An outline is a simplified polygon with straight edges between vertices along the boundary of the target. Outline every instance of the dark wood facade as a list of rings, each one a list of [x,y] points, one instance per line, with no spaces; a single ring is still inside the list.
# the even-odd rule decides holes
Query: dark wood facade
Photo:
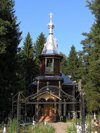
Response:
[[[52,76],[56,75],[60,75],[60,61],[62,58],[62,56],[58,54],[48,54],[44,55],[39,55],[40,63],[40,75],[43,76],[51,76],[52,74]]]
[[[60,62],[62,58],[62,56],[58,54],[48,54],[46,55],[39,55],[40,63],[40,76],[36,77],[35,79],[37,82],[37,93],[27,99],[32,99],[31,100],[31,103],[30,100],[27,102],[30,104],[32,103],[35,104],[35,114],[37,117],[39,122],[44,121],[42,120],[46,121],[51,122],[60,120],[61,116],[62,116],[65,121],[67,116],[68,117],[69,112],[71,114],[75,113],[75,97],[74,99],[75,93],[75,89],[73,85],[69,86],[71,85],[63,86],[63,84],[64,80],[62,76],[61,78],[60,67]],[[33,98],[33,102],[32,100]]]
[[[71,83],[67,82],[65,78],[65,77],[69,77],[67,76],[63,77],[61,72],[60,71],[60,62],[62,58],[62,56],[61,55],[51,54],[49,55],[41,55],[39,56],[40,62],[40,76],[39,76],[35,78],[36,84],[33,88],[36,88],[36,93],[26,98],[26,103],[29,104],[33,104],[34,108],[35,108],[34,113],[34,114],[36,117],[38,122],[45,121],[49,122],[60,121],[62,117],[64,121],[65,121],[70,118],[75,118],[76,108],[78,108],[74,106],[79,105],[79,101],[78,103],[75,98],[76,96],[76,91],[77,85],[75,84],[70,80]],[[79,110],[76,112],[80,112]]]

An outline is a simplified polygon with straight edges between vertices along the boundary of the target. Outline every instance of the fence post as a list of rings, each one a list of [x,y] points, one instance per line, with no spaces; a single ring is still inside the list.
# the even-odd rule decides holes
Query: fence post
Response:
[[[81,94],[81,110],[82,122],[82,133],[85,133],[85,113],[84,100],[84,95],[82,91]]]
[[[80,105],[81,113],[82,126],[82,133],[85,133],[85,110],[84,97],[84,93],[85,92],[81,91],[81,80],[80,80],[78,85],[80,93],[80,103],[81,107]]]
[[[17,133],[20,133],[20,92],[18,93],[17,106]]]

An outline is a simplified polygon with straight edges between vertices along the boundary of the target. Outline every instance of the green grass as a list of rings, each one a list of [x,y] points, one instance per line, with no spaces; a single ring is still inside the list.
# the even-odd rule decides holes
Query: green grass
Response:
[[[22,133],[54,133],[55,129],[51,126],[51,128],[49,124],[45,125],[43,124],[45,123],[41,123],[41,124],[36,125],[33,127],[32,125],[28,126],[24,129],[22,127],[21,132]]]
[[[71,122],[67,128],[67,133],[73,133],[71,132],[76,133],[76,129],[75,124],[76,126],[76,120],[74,119],[66,122]]]
[[[39,123],[41,124],[36,124],[33,128],[33,125],[26,126],[24,125],[20,127],[20,133],[54,133],[55,130],[54,127],[52,127],[48,122],[45,126],[44,123]],[[9,127],[7,129],[8,132],[11,133],[17,133],[17,121],[15,118],[10,124],[9,122]],[[3,127],[1,126],[0,125],[0,129],[3,130]],[[0,131],[0,133],[2,133],[2,131]]]
[[[73,133],[76,133],[76,129],[75,125],[72,125],[67,128],[67,133],[72,133],[73,130]]]
[[[81,120],[79,119],[73,119],[65,122],[69,122],[73,123],[69,125],[67,129],[67,133],[72,133],[70,132],[76,133],[76,126],[75,128],[76,122],[79,122],[81,125]],[[94,131],[93,117],[88,115],[87,115],[85,119],[85,121],[88,125],[87,131],[90,131],[91,129],[91,132]],[[91,127],[90,125],[91,123]],[[90,121],[91,121],[91,122],[90,123]]]

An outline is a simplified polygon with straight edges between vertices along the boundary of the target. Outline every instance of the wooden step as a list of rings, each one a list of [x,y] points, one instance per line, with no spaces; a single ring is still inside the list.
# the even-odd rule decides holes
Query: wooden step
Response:
[[[41,116],[39,120],[39,122],[45,121],[46,122],[54,122],[54,116]]]
[[[40,122],[44,121],[45,117],[46,116],[41,116],[39,120],[39,122]]]
[[[44,120],[46,122],[54,122],[54,116],[46,116]]]

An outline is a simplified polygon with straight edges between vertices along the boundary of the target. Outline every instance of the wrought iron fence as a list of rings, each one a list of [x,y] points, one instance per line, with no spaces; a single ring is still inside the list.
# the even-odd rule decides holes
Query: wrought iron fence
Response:
[[[8,117],[5,118],[0,125],[0,132],[3,132],[4,130],[4,133],[13,133],[14,123],[13,124],[14,118],[17,122],[18,123],[14,126],[18,129],[16,129],[16,133],[20,133],[20,127],[24,130],[26,129],[27,125],[32,125],[34,120],[37,121],[37,119],[36,115],[29,117],[25,114],[26,112],[26,108],[23,109],[21,108],[26,105],[25,104],[24,100],[22,101],[21,96],[19,94],[21,93],[18,93],[18,96],[16,100],[14,98],[15,103],[17,104],[15,108],[16,108],[15,111],[16,109],[16,113],[14,116],[14,106],[11,113],[10,111],[10,115],[9,113]],[[93,130],[93,122],[94,116],[91,114],[87,115],[85,120],[85,115],[83,111],[84,111],[84,106],[83,106],[84,104],[82,103],[82,108],[81,112],[82,118],[81,116],[79,120],[78,117],[78,116],[76,113],[75,116],[72,122],[74,122],[74,124],[72,124],[72,128],[70,124],[70,128],[71,132],[69,133],[76,133],[74,132],[81,133],[91,133]],[[68,121],[72,119],[73,118],[73,114],[69,113],[68,113],[66,117],[66,121]],[[24,103],[24,105],[22,107],[22,105],[22,103]],[[98,115],[98,117],[100,121],[100,117]],[[63,120],[63,116],[61,120],[62,122]],[[23,112],[20,110],[24,110]],[[75,110],[76,112],[78,111],[76,110]],[[84,123],[84,128],[83,126]],[[84,100],[83,98],[82,100]]]
[[[70,133],[87,133],[92,133],[92,132],[94,129],[94,115],[92,114],[87,114],[85,118],[85,131],[83,132],[82,129],[82,120],[77,118],[77,115],[75,119],[71,119],[72,116],[71,115],[66,117],[66,122],[72,121],[71,122],[71,124],[69,126]],[[13,121],[11,117],[6,117],[2,123],[0,125],[0,133],[13,133],[14,129],[16,133],[17,133],[17,118],[13,118]],[[26,130],[28,125],[31,125],[34,130],[34,125],[40,124],[42,124],[35,121],[36,117],[37,116],[30,117],[26,117],[26,121],[22,115],[20,122],[21,131],[22,130],[26,131],[24,130]],[[99,115],[95,117],[98,118],[100,122],[100,115]],[[35,123],[36,124],[33,124],[33,120]],[[62,120],[60,121],[63,121],[63,117]],[[15,119],[15,124],[14,122]]]

